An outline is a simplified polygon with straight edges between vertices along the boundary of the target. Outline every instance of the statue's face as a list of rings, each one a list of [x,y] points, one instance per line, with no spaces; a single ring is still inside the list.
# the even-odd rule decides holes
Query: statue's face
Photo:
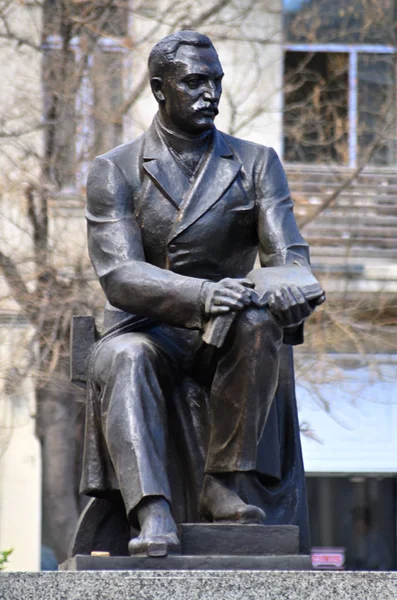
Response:
[[[164,97],[163,108],[168,123],[183,132],[195,135],[210,129],[214,126],[214,120],[218,112],[218,104],[221,96],[223,72],[216,51],[212,48],[204,48],[186,45],[182,45],[178,49],[173,63],[162,80],[162,92]]]

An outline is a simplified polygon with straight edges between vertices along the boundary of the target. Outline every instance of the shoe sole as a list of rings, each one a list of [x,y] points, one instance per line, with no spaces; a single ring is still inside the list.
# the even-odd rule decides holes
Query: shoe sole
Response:
[[[134,543],[134,539],[130,541],[128,548],[131,556],[138,555],[145,555],[149,557],[161,557],[166,556],[171,553],[175,554],[180,553],[181,549],[180,544],[168,544],[165,540],[160,539],[156,540],[143,541]]]

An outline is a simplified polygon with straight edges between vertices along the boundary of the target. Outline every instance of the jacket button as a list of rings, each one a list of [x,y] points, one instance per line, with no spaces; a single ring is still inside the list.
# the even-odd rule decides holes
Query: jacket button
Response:
[[[171,252],[175,252],[177,248],[176,245],[177,244],[173,244],[173,243],[169,245],[169,251]]]

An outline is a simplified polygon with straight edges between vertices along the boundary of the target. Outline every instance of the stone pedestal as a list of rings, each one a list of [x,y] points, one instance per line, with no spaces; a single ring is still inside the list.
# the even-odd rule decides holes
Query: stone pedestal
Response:
[[[299,528],[295,526],[274,526],[231,524],[209,524],[202,523],[198,524],[182,524],[179,529],[179,536],[181,543],[180,553],[156,558],[144,555],[136,556],[116,555],[111,551],[109,556],[92,556],[87,552],[78,551],[78,546],[74,542],[73,547],[77,548],[77,552],[60,566],[60,570],[91,571],[112,570],[256,570],[306,570],[311,568],[310,556],[299,555]],[[98,547],[98,543],[95,544],[95,551],[107,551],[106,538],[102,536],[104,547]]]
[[[299,527],[291,525],[272,526],[268,525],[248,525],[224,523],[201,523],[197,524],[182,524],[179,528],[179,535],[181,542],[181,555],[222,555],[243,556],[284,555],[296,555],[299,551]]]
[[[0,573],[0,600],[19,600],[23,599],[42,600],[80,600],[85,598],[100,600],[280,600],[281,598],[291,600],[325,600],[395,600],[397,587],[397,573],[363,572],[324,572],[302,571],[298,572],[200,571],[152,571],[82,572],[40,573]]]
[[[311,569],[310,557],[301,555],[255,556],[205,555],[171,555],[159,558],[143,556],[125,557],[112,557],[77,555],[60,565],[59,569],[63,571],[162,571],[192,570],[221,571],[247,570],[251,571],[288,570],[307,570]]]

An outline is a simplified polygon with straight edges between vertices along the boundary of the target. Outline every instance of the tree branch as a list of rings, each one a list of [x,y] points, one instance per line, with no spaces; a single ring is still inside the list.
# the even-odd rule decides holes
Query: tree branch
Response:
[[[206,21],[207,21],[212,17],[217,14],[231,3],[231,0],[219,0],[219,1],[196,17],[196,18],[190,21],[189,26],[193,29],[201,25]]]
[[[32,301],[32,295],[29,291],[14,261],[0,250],[0,268],[7,283],[14,299],[24,310],[31,319],[35,310],[34,304]]]

